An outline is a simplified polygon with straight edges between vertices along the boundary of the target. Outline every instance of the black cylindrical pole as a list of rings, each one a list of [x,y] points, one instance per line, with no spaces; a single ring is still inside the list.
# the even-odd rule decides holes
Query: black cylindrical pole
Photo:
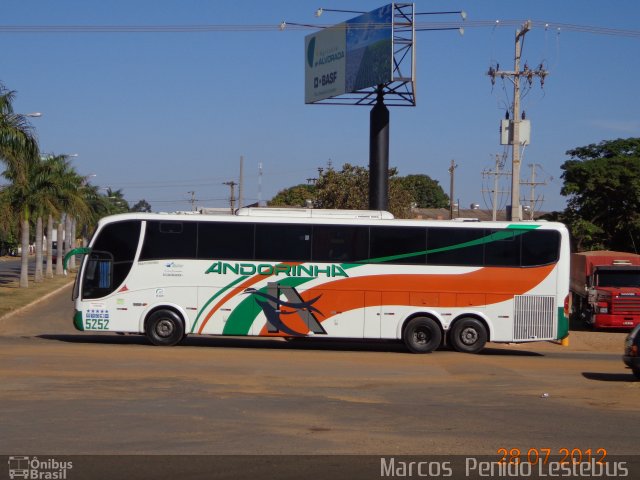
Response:
[[[369,164],[369,208],[372,210],[388,210],[388,179],[389,157],[389,112],[387,108],[384,104],[384,97],[382,87],[379,85],[378,90],[376,103],[370,113],[370,141]]]

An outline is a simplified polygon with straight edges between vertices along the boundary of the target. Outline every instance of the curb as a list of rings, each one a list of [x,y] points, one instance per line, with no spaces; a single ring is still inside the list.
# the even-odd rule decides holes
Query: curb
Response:
[[[11,311],[0,317],[0,322],[4,321],[4,320],[22,312],[44,301],[53,296],[72,285],[74,281],[70,281],[62,286],[50,292],[38,299],[28,304]]]

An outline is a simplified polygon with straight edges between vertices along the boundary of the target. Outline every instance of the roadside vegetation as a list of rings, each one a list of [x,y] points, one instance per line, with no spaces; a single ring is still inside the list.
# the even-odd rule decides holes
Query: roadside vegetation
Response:
[[[562,212],[555,212],[554,217],[568,225],[571,232],[574,246],[577,251],[594,250],[613,250],[640,253],[640,137],[606,141],[577,148],[565,152],[570,158],[560,166],[563,171],[562,178],[564,183],[560,193],[568,198],[566,209]]]
[[[19,284],[17,280],[0,285],[0,320],[6,315],[39,300],[48,294],[71,283],[75,279],[75,275],[70,274],[67,276],[57,276],[45,282],[36,283],[32,284],[30,288],[19,288]]]
[[[314,183],[297,185],[280,191],[267,205],[274,207],[280,206],[299,207],[310,205],[315,208],[340,209],[368,209],[369,172],[367,168],[346,163],[340,170],[336,170],[331,167],[322,170],[318,179],[312,179]],[[389,172],[389,209],[396,218],[411,218],[411,208],[445,208],[449,206],[449,199],[438,182],[423,174],[399,176],[397,169],[391,168]]]

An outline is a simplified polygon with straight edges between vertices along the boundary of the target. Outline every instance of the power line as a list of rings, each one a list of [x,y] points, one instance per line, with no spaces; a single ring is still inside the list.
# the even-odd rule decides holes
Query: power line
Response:
[[[223,32],[233,33],[252,32],[273,32],[285,30],[316,30],[331,27],[340,29],[340,25],[326,24],[302,24],[290,22],[282,22],[278,24],[233,24],[169,25],[0,25],[0,33],[171,33],[200,33]],[[564,31],[634,38],[640,38],[640,30],[604,27],[553,22],[549,21],[532,21],[532,27]],[[467,28],[490,28],[519,26],[523,20],[504,19],[497,20],[475,20],[440,22],[414,22],[415,30],[435,30]],[[349,29],[367,29],[385,24],[360,23],[362,24],[349,24]]]

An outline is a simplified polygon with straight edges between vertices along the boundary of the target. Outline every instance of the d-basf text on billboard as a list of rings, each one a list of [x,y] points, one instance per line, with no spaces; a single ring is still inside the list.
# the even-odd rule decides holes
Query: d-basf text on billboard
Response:
[[[312,103],[393,81],[393,35],[392,20],[393,5],[389,4],[350,20],[305,37],[305,103]]]

